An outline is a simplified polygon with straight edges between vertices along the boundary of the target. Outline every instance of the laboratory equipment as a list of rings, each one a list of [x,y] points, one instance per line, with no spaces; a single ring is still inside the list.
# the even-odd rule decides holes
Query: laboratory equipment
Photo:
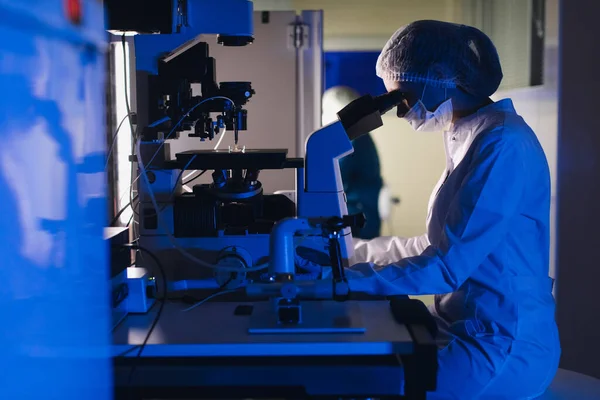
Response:
[[[351,140],[382,125],[381,115],[403,100],[398,91],[375,98],[367,96],[358,99],[340,112],[341,122],[332,123],[310,135],[306,143],[306,156],[304,160],[286,157],[287,150],[231,149],[227,151],[203,150],[177,152],[174,160],[168,160],[168,143],[149,139],[170,136],[181,125],[155,124],[150,127],[152,137],[142,137],[140,148],[142,183],[140,187],[140,243],[164,259],[171,279],[215,278],[223,283],[223,275],[219,271],[220,263],[233,253],[246,255],[237,257],[237,264],[251,282],[262,275],[255,269],[269,259],[269,236],[277,222],[296,216],[303,218],[343,218],[347,212],[338,160],[353,152]],[[283,194],[264,195],[258,176],[261,170],[295,168],[297,177],[296,203]],[[177,193],[180,178],[187,169],[211,171],[212,183],[195,185],[191,193]],[[203,127],[214,124],[202,106],[212,102],[211,97],[202,96],[196,99],[192,112],[184,111],[179,121],[191,120]],[[339,257],[343,266],[347,266],[353,251],[349,226],[344,226],[338,243]],[[214,103],[223,109],[209,108],[209,111],[221,111],[224,120],[235,119],[238,114],[227,115],[231,105],[226,101]],[[301,238],[309,244],[327,250],[322,240]],[[248,92],[236,92],[234,97],[246,101]],[[236,275],[236,279],[226,280],[229,288],[241,278]],[[184,252],[172,252],[173,246],[184,248]],[[163,120],[171,121],[180,115],[176,113]],[[184,48],[194,49],[198,44],[185,44]],[[164,80],[159,68],[158,81]],[[213,266],[207,272],[206,264]],[[208,133],[204,138],[213,139]],[[185,85],[184,94],[189,92]]]
[[[174,239],[180,240],[181,246],[202,260],[212,264],[231,257],[233,251],[244,268],[251,267],[267,255],[269,234],[276,221],[296,215],[296,206],[287,196],[275,194],[265,194],[259,176],[261,171],[268,169],[281,169],[302,166],[302,160],[287,158],[287,149],[248,149],[238,144],[238,133],[247,127],[247,112],[243,107],[255,93],[250,82],[228,82],[217,84],[215,76],[216,61],[208,56],[208,44],[194,38],[158,61],[157,75],[148,77],[148,115],[157,122],[144,128],[139,144],[141,165],[149,180],[142,179],[139,188],[140,205],[139,209],[140,243],[154,252],[167,266],[167,275],[206,276],[200,268],[189,261],[175,265],[172,255],[168,254]],[[179,132],[191,131],[187,136],[210,142],[230,130],[234,135],[234,147],[227,150],[188,150],[175,153],[174,159],[170,159],[170,143],[166,139],[178,140]],[[183,174],[191,170],[209,172],[213,182],[193,185],[191,192],[182,192]],[[200,84],[200,95],[192,95],[191,86]],[[219,280],[222,275],[216,273],[215,277]],[[159,206],[158,214],[154,203]],[[161,217],[166,223],[161,225]]]
[[[305,24],[309,20],[319,27],[318,14],[303,14],[300,23],[294,13],[254,13],[253,45],[228,48],[210,45],[210,36],[200,34],[238,33],[247,37],[249,30],[236,28],[239,8],[224,9],[220,2],[188,1],[187,21],[167,35],[137,35],[132,42],[136,68],[135,98],[139,136],[135,146],[140,175],[136,182],[140,202],[135,219],[140,245],[152,252],[165,268],[171,297],[196,288],[199,299],[230,292],[232,299],[185,308],[177,302],[166,302],[161,317],[155,320],[152,314],[130,315],[114,331],[114,355],[124,355],[115,362],[116,393],[127,399],[133,390],[153,398],[225,396],[260,397],[271,395],[274,382],[285,387],[283,398],[301,386],[311,395],[338,393],[348,395],[401,392],[397,355],[401,354],[408,376],[418,376],[403,389],[407,393],[423,393],[435,386],[435,346],[428,331],[412,327],[412,322],[395,323],[386,300],[364,304],[354,301],[347,289],[343,267],[348,265],[353,251],[349,227],[354,221],[348,218],[338,161],[352,152],[351,139],[382,124],[380,115],[402,99],[397,93],[376,98],[366,96],[341,113],[339,121],[320,129],[320,90],[318,70],[310,81],[302,73],[319,67],[320,31]],[[386,377],[343,388],[320,384],[317,375],[298,371],[302,363],[322,365],[329,377],[356,370],[347,366],[347,355],[361,360],[360,371],[385,371]],[[299,243],[335,255],[335,272],[331,278],[301,276],[293,262],[294,247]],[[212,18],[208,30],[200,21],[197,7],[209,8],[209,2],[221,11],[220,18]],[[268,49],[280,50],[258,54],[251,53],[269,39]],[[228,71],[229,84],[217,83],[222,71]],[[251,79],[248,71],[260,69],[266,73]],[[293,194],[271,193],[296,186]],[[289,327],[281,337],[281,321]],[[132,362],[138,372],[130,379]],[[234,377],[225,385],[220,376]],[[307,88],[315,91],[314,105]],[[154,358],[160,358],[160,366],[152,366]],[[280,39],[271,30],[285,33]],[[279,335],[264,335],[271,329]],[[392,364],[382,359],[392,355]]]
[[[157,290],[154,276],[145,268],[139,267],[129,267],[126,271],[126,281],[128,289],[128,296],[125,302],[123,303],[128,313],[147,313],[152,307],[156,299],[156,292]]]
[[[272,299],[271,303],[263,304],[261,309],[254,313],[249,329],[249,333],[318,332],[332,332],[363,333],[365,329],[362,323],[359,312],[348,312],[348,306],[338,304],[324,308],[318,303],[301,304],[301,299],[332,299],[342,303],[350,298],[350,291],[344,269],[343,256],[340,244],[341,233],[348,228],[361,228],[365,222],[363,214],[356,216],[334,217],[326,219],[322,218],[318,219],[292,218],[279,221],[272,232],[270,245],[271,255],[269,267],[269,283],[251,283],[246,288],[246,293],[250,296],[258,297],[268,294]],[[331,267],[331,279],[304,280],[295,281],[296,267],[294,263],[296,248],[293,237],[299,234],[321,236],[326,238]]]
[[[149,119],[156,122],[144,128],[142,135],[142,141],[177,138],[180,131],[195,130],[187,136],[212,140],[223,129],[234,132],[235,141],[237,145],[239,130],[246,130],[247,122],[247,110],[242,108],[250,99],[254,93],[250,82],[216,82],[215,59],[209,56],[209,45],[197,39],[185,43],[158,60],[158,74],[148,76],[148,87],[147,104],[140,104],[141,107],[147,107]],[[192,85],[199,85],[201,95],[194,95]],[[215,119],[211,118],[211,113],[218,113]],[[166,132],[165,136],[158,135]]]
[[[139,266],[133,267],[129,245],[130,241],[130,229],[126,227],[106,227],[104,231],[104,237],[109,254],[110,286],[109,284],[112,312],[112,330],[130,314],[147,313],[156,301],[156,287],[155,274],[143,267]]]
[[[217,266],[230,260],[233,252],[244,268],[253,268],[265,264],[269,256],[269,235],[275,223],[282,219],[295,216],[346,215],[343,191],[335,182],[323,185],[312,181],[305,193],[290,197],[275,191],[286,188],[272,184],[274,176],[286,176],[286,184],[294,188],[294,174],[300,188],[306,180],[303,159],[292,155],[301,151],[288,141],[284,147],[258,148],[251,145],[264,128],[256,124],[273,121],[267,128],[282,137],[294,137],[294,119],[303,119],[298,111],[291,120],[287,108],[276,102],[278,108],[267,113],[264,104],[259,110],[260,114],[251,122],[250,107],[261,95],[252,82],[241,80],[217,83],[217,71],[230,67],[231,57],[210,57],[215,50],[226,56],[259,46],[258,39],[250,46],[232,47],[229,53],[223,53],[223,47],[209,44],[211,38],[203,33],[239,32],[239,36],[248,37],[248,30],[225,21],[227,28],[206,30],[204,24],[198,21],[190,1],[189,25],[178,34],[160,35],[139,35],[135,37],[137,112],[141,134],[140,153],[149,182],[141,177],[136,182],[139,198],[135,219],[141,245],[152,250],[165,266],[172,287],[187,287],[217,288],[229,274],[205,268],[178,250],[182,249],[195,259]],[[272,38],[271,30],[281,30],[281,19],[277,13],[260,15],[259,34],[264,42]],[[310,29],[293,19],[284,25],[285,32],[309,33]],[[293,47],[302,45],[302,37],[290,44],[284,36],[287,54],[302,54],[306,49]],[[342,142],[345,147],[328,149],[328,157],[342,157],[352,146]],[[329,139],[315,134],[309,146],[316,147]],[[280,69],[293,72],[296,63],[289,65],[283,56]],[[230,135],[234,143],[218,147],[225,135]],[[322,170],[335,180],[334,165]],[[347,235],[342,246],[346,256],[351,240]],[[287,113],[291,126],[276,122]],[[228,76],[248,75],[243,69],[237,69]],[[248,271],[254,280],[265,271]],[[153,195],[161,212],[157,214],[152,199]],[[212,283],[191,282],[199,279],[210,279]],[[312,169],[322,167],[315,159]],[[239,280],[233,279],[226,286],[231,287]],[[318,52],[320,47],[311,45],[311,51]],[[243,55],[236,63],[252,57]],[[242,133],[254,126],[253,133]]]
[[[351,216],[340,216],[335,214],[329,217],[288,218],[278,221],[270,235],[269,283],[251,283],[247,286],[246,293],[252,296],[268,294],[272,297],[274,308],[272,313],[257,314],[250,329],[250,333],[268,333],[288,331],[313,332],[317,331],[338,332],[357,332],[361,330],[361,323],[357,318],[347,319],[341,324],[338,312],[331,315],[321,312],[318,319],[309,324],[303,316],[300,298],[323,299],[333,299],[339,302],[348,300],[350,292],[344,269],[348,249],[342,245],[347,238],[349,229],[360,228],[364,225],[365,219],[363,215]],[[307,215],[314,210],[321,210],[328,204],[342,203],[345,199],[334,196],[342,186],[339,168],[339,156],[335,151],[330,154],[322,150],[351,145],[350,140],[360,137],[383,125],[381,115],[395,107],[404,100],[403,94],[397,90],[374,98],[368,95],[353,101],[338,113],[339,120],[313,133],[308,139],[306,164],[307,172],[307,184],[298,199],[301,212],[305,210]],[[294,237],[299,235],[321,236],[326,239],[331,268],[331,279],[304,280],[298,281],[294,280],[296,268],[294,263],[296,248]],[[327,142],[318,142],[322,138],[327,138]],[[348,312],[346,315],[358,315]],[[333,170],[326,167],[333,165]]]
[[[139,145],[139,153],[145,164],[149,180],[163,209],[162,186],[168,186],[169,200],[178,205],[176,215],[178,223],[173,231],[179,237],[194,237],[199,231],[201,235],[212,229],[205,223],[198,223],[197,217],[203,218],[207,214],[218,214],[218,221],[235,219],[236,210],[226,204],[219,208],[205,204],[216,201],[212,193],[201,198],[206,198],[199,210],[194,210],[198,204],[193,195],[179,197],[180,185],[173,184],[179,171],[167,162],[171,141],[187,135],[198,142],[215,138],[221,141],[226,130],[238,140],[238,132],[246,129],[247,112],[243,107],[255,93],[250,82],[216,82],[216,60],[209,55],[209,45],[200,35],[216,35],[215,45],[238,48],[253,42],[252,2],[244,0],[211,1],[201,0],[138,3],[108,1],[109,29],[120,31],[137,31],[134,42],[122,35],[123,56],[126,62],[126,43],[139,71],[134,75],[125,70],[125,83],[133,80],[131,103],[126,106],[136,109],[133,132],[134,142]],[[132,184],[134,190],[139,188],[139,208],[135,203],[134,240],[141,230],[143,238],[150,232],[157,232],[158,216],[151,203],[147,185],[141,180]],[[240,190],[236,185],[245,187],[245,182],[233,182],[222,188],[235,198]],[[254,195],[249,197],[239,208],[242,214],[253,209]],[[248,176],[248,184],[256,186],[253,194],[262,195],[259,181]],[[135,6],[147,7],[148,15],[130,12]],[[118,287],[122,287],[127,280],[126,274],[120,274]],[[161,215],[174,215],[168,210],[161,210]],[[145,65],[144,54],[150,60]],[[151,242],[149,248],[157,249]],[[187,217],[197,224],[190,224]],[[191,133],[180,135],[191,129]],[[159,258],[164,256],[157,250]],[[228,253],[224,249],[225,259]]]

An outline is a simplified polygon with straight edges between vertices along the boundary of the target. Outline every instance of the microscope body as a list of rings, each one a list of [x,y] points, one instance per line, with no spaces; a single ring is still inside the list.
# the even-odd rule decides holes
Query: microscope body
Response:
[[[364,215],[348,217],[339,167],[339,159],[353,152],[351,140],[378,128],[383,124],[381,115],[403,101],[402,92],[392,92],[378,97],[364,96],[351,103],[338,113],[339,120],[316,131],[308,138],[306,155],[305,191],[298,193],[300,217],[292,219],[286,219],[277,223],[271,235],[271,257],[269,267],[271,282],[266,284],[249,284],[246,291],[250,295],[268,295],[272,298],[275,318],[278,324],[296,326],[302,323],[302,309],[300,301],[302,298],[344,301],[349,298],[350,292],[344,269],[353,253],[351,237],[351,227],[364,227],[365,220]],[[327,240],[326,249],[329,255],[333,278],[308,281],[298,281],[294,280],[295,266],[295,252],[294,237],[297,235],[320,237]]]
[[[264,273],[244,271],[265,263],[278,254],[271,245],[271,237],[280,233],[278,224],[293,218],[315,221],[347,216],[347,210],[339,164],[341,158],[352,153],[351,139],[361,132],[365,133],[377,127],[378,108],[368,107],[374,101],[358,102],[362,110],[352,109],[337,121],[314,132],[307,138],[305,159],[288,158],[286,149],[247,149],[243,146],[222,150],[193,150],[179,152],[172,158],[169,144],[185,132],[189,136],[208,141],[218,139],[223,130],[233,131],[237,145],[238,132],[247,129],[247,112],[243,107],[255,94],[250,82],[216,82],[217,59],[210,57],[208,44],[200,39],[199,34],[219,34],[218,43],[231,46],[244,45],[252,42],[252,15],[251,2],[236,0],[229,1],[239,13],[232,19],[222,19],[220,28],[214,21],[203,21],[201,14],[206,16],[221,6],[209,1],[189,1],[188,20],[175,35],[139,35],[135,38],[137,74],[138,81],[147,79],[148,84],[144,92],[137,92],[137,104],[141,135],[140,153],[149,180],[140,179],[138,183],[139,206],[137,220],[140,244],[152,250],[166,266],[168,280],[205,280],[204,288],[234,288],[245,282],[261,282]],[[259,174],[262,170],[291,168],[296,170],[296,193],[293,199],[280,194],[264,194]],[[235,263],[241,269],[238,274],[222,273],[196,265],[172,247],[173,237],[178,245],[197,258],[214,265]],[[348,265],[353,249],[350,228],[346,227],[337,232],[338,252],[344,266]],[[301,238],[293,235],[294,245],[301,240],[304,246],[328,252],[322,237]],[[212,178],[206,183],[196,184],[184,178],[188,169]],[[208,13],[199,13],[205,6]]]

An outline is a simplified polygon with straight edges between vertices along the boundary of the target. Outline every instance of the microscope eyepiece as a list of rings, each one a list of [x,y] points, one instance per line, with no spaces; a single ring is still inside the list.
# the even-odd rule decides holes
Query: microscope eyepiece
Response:
[[[361,97],[355,100],[338,112],[338,118],[342,124],[349,138],[353,140],[362,135],[366,134],[383,125],[382,115],[403,102],[405,98],[403,93],[397,90],[385,94],[374,97],[367,95]]]
[[[374,99],[375,103],[378,108],[380,114],[382,115],[386,113],[403,102],[405,98],[404,93],[399,90],[395,90],[388,93],[381,95],[375,97]]]

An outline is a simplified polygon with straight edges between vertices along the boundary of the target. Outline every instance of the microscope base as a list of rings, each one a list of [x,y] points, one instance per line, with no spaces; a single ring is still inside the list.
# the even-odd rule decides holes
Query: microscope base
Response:
[[[248,331],[251,334],[276,334],[287,333],[294,334],[303,333],[312,334],[341,333],[364,334],[366,330],[365,325],[362,320],[360,308],[357,303],[351,302],[317,301],[305,301],[301,303],[302,309],[300,322],[296,324],[282,324],[278,322],[277,314],[274,309],[273,304],[269,303],[261,303],[255,304],[251,317],[250,324]]]

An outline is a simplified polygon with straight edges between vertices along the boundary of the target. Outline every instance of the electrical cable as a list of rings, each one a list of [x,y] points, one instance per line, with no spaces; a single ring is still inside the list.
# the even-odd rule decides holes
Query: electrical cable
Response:
[[[134,215],[139,217],[139,213],[138,213],[133,205],[133,194],[134,190],[136,191],[139,199],[139,189],[137,191],[136,188],[139,188],[139,182],[140,175],[138,174],[135,179],[133,178],[135,166],[134,168],[134,163],[132,160],[131,165],[131,183],[128,192],[129,196],[129,200],[132,205],[132,212]],[[133,148],[132,149],[132,155],[136,156],[135,152],[137,147],[136,144],[141,141],[134,137],[132,143]]]
[[[163,220],[160,215],[160,208],[151,187],[141,155],[140,151],[141,141],[138,141],[136,145],[136,154],[141,177],[144,181],[145,184],[148,189],[148,194],[153,205],[157,215],[157,223],[167,236],[172,246],[188,259],[197,264],[206,268],[232,271],[237,272],[242,270],[239,268],[217,265],[210,264],[194,256],[181,247],[165,225]],[[268,264],[260,264],[262,265],[242,269],[246,272],[262,270],[268,267]],[[193,107],[197,107],[200,103]],[[183,121],[183,116],[180,121]],[[177,124],[173,129],[174,130],[176,128]]]
[[[109,225],[110,226],[111,226],[115,225],[118,221],[120,217],[126,209],[132,205],[133,204],[129,203],[119,210]],[[133,199],[134,200],[136,200],[138,198],[137,194]]]
[[[187,308],[182,310],[181,312],[187,312],[199,306],[216,297],[222,295],[230,293],[236,292],[240,289],[233,289],[229,290],[221,290],[216,292],[191,306]]]
[[[133,127],[131,119],[131,112],[129,100],[128,86],[127,65],[126,37],[124,33],[122,36],[122,41],[123,60],[124,66],[123,70],[124,78],[124,86],[125,102],[127,113],[127,117],[129,118],[130,128],[131,133],[132,137],[135,137],[135,133]]]
[[[129,221],[127,222],[126,227],[129,227],[133,219],[134,216],[133,213],[130,217]]]
[[[115,132],[112,137],[111,142],[111,144],[106,158],[105,169],[106,170],[110,161],[111,156],[115,146],[117,137],[122,125],[125,121],[125,120],[134,115],[136,113],[132,113],[125,116],[124,116],[118,125]]]
[[[221,285],[218,287],[217,292],[222,292],[220,291],[226,290],[227,285],[232,282],[236,275],[234,273],[230,273],[230,278]],[[195,298],[191,298],[190,296],[185,295],[180,299],[186,301],[186,299],[189,300],[194,300],[190,303],[194,304],[200,301],[202,301]],[[242,287],[237,287],[236,290],[241,288]],[[207,299],[202,299],[205,300]]]
[[[163,285],[163,294],[160,307],[148,332],[143,342],[142,343],[136,356],[136,361],[134,361],[128,380],[128,385],[130,385],[134,375],[137,364],[137,359],[138,361],[159,320],[163,311],[166,300],[168,286],[167,285],[166,273],[159,259],[150,251],[144,247],[137,245],[130,244],[122,246],[131,250],[135,250],[143,252],[150,256],[152,258],[160,272]]]
[[[113,357],[115,358],[119,358],[124,357],[128,354],[137,349],[139,349],[140,345],[135,345],[130,348],[122,352],[115,356]]]
[[[232,103],[235,108],[235,103],[230,98],[223,96],[212,96],[214,97],[207,98],[201,101],[190,108],[180,119],[172,128],[168,135],[164,139],[148,163],[147,165],[151,166],[153,161],[160,151],[164,145],[165,141],[170,138],[172,134],[176,131],[177,127],[182,123],[184,119],[188,117],[191,112],[201,105],[209,101],[220,99],[226,100]]]
[[[192,170],[192,171],[183,177],[183,180],[187,180],[188,179],[199,171],[195,170]]]
[[[218,149],[224,137],[226,132],[227,132],[226,128],[223,128],[223,131],[221,132],[221,136],[213,149],[213,151],[219,150]],[[187,180],[189,178],[197,172],[199,171],[195,170],[193,171],[190,172],[190,173],[183,177],[183,180]],[[195,179],[200,176],[202,176],[200,175],[206,171],[202,171],[202,173],[195,178],[193,179]]]
[[[134,178],[128,188],[128,192],[129,198],[132,203],[135,199],[132,197],[136,197],[139,198],[139,194],[136,194],[136,196],[133,196],[134,187],[132,186],[139,180],[140,176],[141,175],[137,175],[135,179]],[[136,210],[134,205],[132,204],[132,212],[137,216],[139,216],[139,214]],[[133,167],[132,168],[132,175],[133,173]],[[139,204],[139,200],[138,203],[136,204]],[[132,164],[133,165],[133,161]],[[132,177],[133,178],[133,174]]]
[[[223,132],[221,133],[221,137],[219,139],[217,143],[213,149],[213,150],[217,151],[219,147],[225,136],[226,131],[227,132],[226,128],[223,128]]]
[[[124,192],[120,195],[119,200],[120,203],[123,199],[128,193],[131,189],[132,185],[139,180],[140,176],[139,175],[134,178],[136,179],[132,179],[129,186],[127,187],[127,191]]]
[[[194,155],[188,162],[181,171],[176,179],[176,182],[171,192],[170,197],[172,198],[175,194],[176,189],[177,191],[177,184],[181,178],[183,174],[189,166],[197,156],[198,155]],[[135,211],[132,206],[132,209],[136,215],[139,215],[139,213]],[[133,199],[133,200],[137,199],[140,195],[136,195]],[[160,210],[163,211],[166,206],[166,205]],[[128,205],[123,208],[126,208],[129,206],[129,203]],[[152,217],[152,214],[147,215]],[[122,213],[123,209],[119,212]],[[119,213],[118,216],[120,215]]]
[[[224,289],[234,278],[233,274],[225,283],[221,285],[216,293],[214,293],[208,297],[196,302],[191,307],[194,308],[215,297],[221,294],[225,294]],[[140,345],[136,345],[132,347],[115,356],[116,358],[123,357],[135,350],[140,348]],[[241,288],[236,288],[226,292],[235,292]],[[178,298],[175,300],[180,300],[183,298]],[[188,309],[192,309],[189,306]],[[135,264],[133,262],[132,266]],[[183,299],[185,299],[185,295],[184,297]],[[164,300],[164,295],[163,298]]]
[[[181,171],[176,179],[176,182],[172,190],[171,195],[171,199],[174,195],[176,190],[177,190],[177,186],[184,173],[189,166],[194,160],[197,156],[198,155],[193,155]],[[183,185],[183,180],[182,182],[182,187]]]
[[[226,100],[232,103],[235,108],[235,103],[230,98],[223,96],[213,96],[205,99],[196,104],[188,110],[172,128],[171,130],[161,143],[153,155],[147,165],[151,165],[153,161],[159,153],[163,147],[166,140],[170,138],[184,119],[188,117],[191,112],[201,105],[207,102],[212,100],[221,99]],[[133,184],[140,178],[139,174],[136,179],[132,181],[129,191],[130,199],[130,203],[134,204],[133,203]],[[132,146],[137,149],[136,153],[139,153],[140,146],[137,144],[142,140],[139,138],[136,139],[135,136],[133,141]],[[139,216],[134,207],[132,207],[133,214]],[[135,154],[138,159],[138,168],[140,164],[139,161],[140,159],[139,154]],[[132,170],[131,175],[133,179],[133,161],[132,163]],[[217,143],[217,147],[218,145],[221,143]],[[132,153],[134,152],[132,148]],[[153,123],[149,125],[153,125]],[[124,41],[124,35],[123,38]],[[135,232],[134,235],[135,238]]]
[[[235,107],[235,103],[230,98],[223,96],[215,96],[203,100],[191,107],[172,128],[168,135],[164,139],[151,158],[148,164],[149,166],[155,158],[163,147],[166,140],[175,132],[177,128],[189,114],[199,106],[209,101],[217,99],[223,99],[231,102]],[[132,181],[130,188],[130,202],[133,203],[133,184],[140,178],[139,174],[134,181]],[[136,153],[139,152],[139,145],[138,147],[134,137],[134,146],[138,149]],[[135,215],[140,216],[133,206],[132,210]],[[214,149],[217,149],[220,142],[218,142]],[[132,177],[133,175],[133,162],[132,164]],[[195,179],[201,175],[198,175]],[[139,161],[138,164],[139,167]]]
[[[204,170],[199,173],[199,174],[192,178],[182,183],[183,186],[185,186],[192,182],[193,181],[199,178],[205,173],[208,171],[206,170]]]

